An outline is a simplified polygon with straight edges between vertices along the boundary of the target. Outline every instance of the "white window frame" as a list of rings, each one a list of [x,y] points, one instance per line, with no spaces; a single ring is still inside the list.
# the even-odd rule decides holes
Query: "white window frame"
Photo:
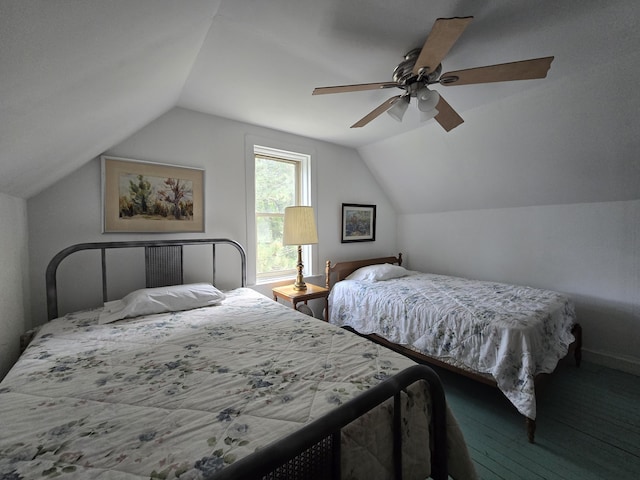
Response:
[[[315,205],[314,171],[313,149],[291,145],[276,144],[272,141],[251,136],[247,136],[245,145],[246,161],[247,221],[247,235],[246,248],[248,257],[247,268],[247,278],[248,284],[261,284],[274,283],[281,280],[294,278],[295,274],[288,274],[284,276],[271,276],[258,279],[256,270],[257,258],[257,244],[255,198],[255,155],[261,155],[299,162],[300,169],[299,188],[299,205]],[[307,245],[302,247],[304,270],[303,275],[310,276],[317,272],[317,249],[315,245]]]

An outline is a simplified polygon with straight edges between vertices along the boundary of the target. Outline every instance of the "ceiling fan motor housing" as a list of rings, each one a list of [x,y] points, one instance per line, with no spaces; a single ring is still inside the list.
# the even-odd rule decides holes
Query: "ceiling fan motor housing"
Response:
[[[422,87],[436,82],[442,71],[442,67],[440,63],[435,69],[431,69],[428,74],[421,77],[413,73],[413,69],[421,50],[419,47],[410,51],[404,56],[404,60],[394,69],[392,78],[399,88],[406,90],[411,96],[415,97],[418,90]]]

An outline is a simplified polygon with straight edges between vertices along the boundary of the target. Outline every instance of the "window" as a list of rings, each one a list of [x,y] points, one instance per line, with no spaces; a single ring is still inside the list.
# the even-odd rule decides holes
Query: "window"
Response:
[[[293,205],[311,205],[310,190],[310,159],[309,155],[268,148],[254,145],[255,210],[256,268],[256,282],[262,282],[284,277],[289,277],[296,274],[297,246],[282,246],[284,208]],[[311,260],[311,246],[303,246],[303,262],[305,266],[306,274],[310,274]]]

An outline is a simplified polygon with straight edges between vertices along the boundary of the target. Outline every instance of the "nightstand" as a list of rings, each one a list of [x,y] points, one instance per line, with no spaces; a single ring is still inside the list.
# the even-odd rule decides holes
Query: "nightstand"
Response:
[[[279,298],[287,302],[291,303],[294,309],[298,310],[297,304],[303,302],[306,306],[308,300],[324,298],[325,304],[325,308],[323,314],[323,319],[328,322],[328,301],[329,289],[312,284],[306,283],[308,289],[301,291],[294,290],[293,285],[288,285],[272,288],[273,300],[278,301]]]

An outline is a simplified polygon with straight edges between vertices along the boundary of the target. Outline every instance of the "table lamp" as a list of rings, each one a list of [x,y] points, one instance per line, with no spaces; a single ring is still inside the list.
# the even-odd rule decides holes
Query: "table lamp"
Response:
[[[302,256],[302,245],[317,244],[318,240],[317,232],[315,223],[313,207],[307,206],[293,206],[285,208],[283,243],[285,245],[298,245],[297,273],[296,280],[293,286],[294,290],[299,291],[304,291],[307,287],[304,281],[302,273],[303,269]]]

